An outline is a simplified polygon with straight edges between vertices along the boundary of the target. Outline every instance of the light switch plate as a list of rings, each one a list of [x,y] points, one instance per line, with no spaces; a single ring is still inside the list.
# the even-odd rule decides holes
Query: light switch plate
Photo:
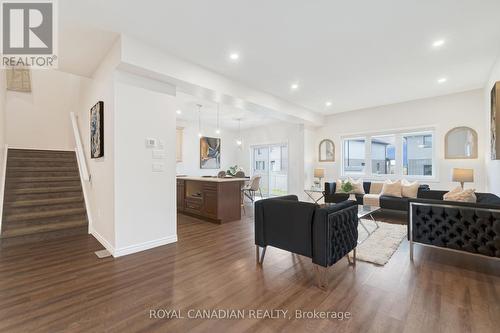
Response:
[[[164,150],[153,150],[152,153],[152,158],[155,159],[164,159],[165,155],[164,154]]]
[[[164,164],[162,163],[153,163],[152,166],[152,171],[155,172],[163,172],[164,170]]]

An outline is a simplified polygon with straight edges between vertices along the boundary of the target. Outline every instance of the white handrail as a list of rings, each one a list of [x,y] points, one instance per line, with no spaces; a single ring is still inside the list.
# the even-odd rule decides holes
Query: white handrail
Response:
[[[70,116],[73,129],[74,137],[76,146],[75,151],[76,151],[77,159],[82,179],[82,180],[90,182],[91,176],[88,170],[87,164],[84,153],[83,146],[81,140],[80,133],[78,125],[77,118],[74,112],[70,112]]]

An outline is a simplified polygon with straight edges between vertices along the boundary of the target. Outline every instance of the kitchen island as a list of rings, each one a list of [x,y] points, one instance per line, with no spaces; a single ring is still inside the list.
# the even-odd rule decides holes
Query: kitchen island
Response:
[[[241,189],[245,182],[245,178],[226,178],[204,177],[177,177],[177,212],[203,219],[211,222],[222,223],[239,220],[241,219]]]

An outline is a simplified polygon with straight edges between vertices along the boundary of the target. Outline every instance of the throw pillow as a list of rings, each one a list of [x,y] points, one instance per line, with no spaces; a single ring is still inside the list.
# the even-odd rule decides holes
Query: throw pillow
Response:
[[[402,198],[402,194],[401,181],[399,180],[395,182],[389,181],[391,180],[386,180],[382,188],[380,195],[396,197]]]
[[[356,180],[354,179],[349,177],[348,179],[351,183],[353,185],[353,189],[352,193],[357,194],[365,194],[364,188],[363,185],[363,179],[359,178],[361,179]]]
[[[380,182],[371,182],[369,194],[380,194],[382,190],[384,183]]]
[[[462,190],[461,187],[457,187],[451,191],[447,193],[443,196],[443,200],[448,201],[467,202],[471,203],[475,203],[477,200],[475,193],[475,189],[468,189]]]
[[[336,188],[335,193],[343,193],[341,189],[342,185],[342,180],[338,179],[336,181]]]
[[[403,179],[401,183],[402,187],[402,196],[408,198],[417,198],[419,186],[421,185],[416,181],[414,182],[410,182],[405,179]]]

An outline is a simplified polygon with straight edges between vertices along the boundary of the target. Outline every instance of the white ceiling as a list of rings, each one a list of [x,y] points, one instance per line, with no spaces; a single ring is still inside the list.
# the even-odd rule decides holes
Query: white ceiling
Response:
[[[65,0],[59,2],[61,19],[101,29],[129,34],[171,53],[259,89],[315,111],[323,113],[333,113],[452,93],[482,87],[494,62],[500,51],[500,0],[436,0],[432,1],[400,0],[355,1],[335,0],[261,0],[247,1],[239,0],[183,1]],[[237,50],[241,56],[237,63],[228,61],[228,54]],[[431,43],[438,39],[445,39],[445,46],[434,50]],[[299,82],[300,88],[292,93],[289,88],[292,82]],[[437,84],[437,78],[448,77],[447,83]],[[333,105],[326,109],[324,104],[329,99]]]
[[[203,105],[200,112],[202,129],[203,131],[208,127],[215,131],[217,128],[217,104],[210,101],[200,99],[178,91],[176,99],[178,110],[181,110],[181,114],[177,115],[177,119],[193,122],[198,125],[198,104]],[[241,130],[257,127],[266,126],[278,121],[271,117],[225,105],[220,105],[219,112],[219,126],[221,130],[225,129],[237,131],[239,127],[238,119],[241,119]]]

